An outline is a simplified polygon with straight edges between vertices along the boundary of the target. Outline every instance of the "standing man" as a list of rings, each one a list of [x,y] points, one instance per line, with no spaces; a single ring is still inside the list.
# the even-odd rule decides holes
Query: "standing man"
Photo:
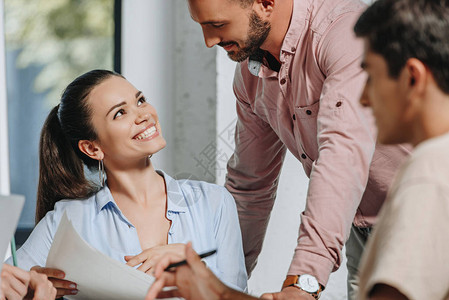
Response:
[[[302,163],[306,174],[310,177],[306,209],[301,215],[298,243],[282,291],[273,295],[274,299],[316,299],[326,285],[330,274],[340,266],[342,258],[341,251],[347,239],[348,275],[349,297],[354,298],[358,264],[368,235],[383,202],[389,185],[399,164],[409,151],[402,146],[376,147],[376,132],[371,112],[361,107],[358,101],[365,79],[360,66],[363,44],[354,37],[352,27],[365,6],[357,0],[187,0],[192,19],[201,25],[207,47],[219,45],[227,51],[230,58],[238,62],[234,79],[234,90],[237,100],[238,120],[235,133],[236,145],[235,151],[229,162],[226,186],[236,199],[242,232],[248,275],[254,267],[262,246],[270,213],[274,203],[279,175],[287,148]]]

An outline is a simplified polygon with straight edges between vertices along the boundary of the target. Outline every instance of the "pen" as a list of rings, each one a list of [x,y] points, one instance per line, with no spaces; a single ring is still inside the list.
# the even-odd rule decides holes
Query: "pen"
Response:
[[[17,262],[16,251],[16,247],[14,235],[13,234],[11,241],[11,252],[13,260],[13,264],[16,268],[17,266]]]
[[[164,271],[167,271],[172,268],[187,264],[187,262],[186,260],[182,260],[182,261],[175,263],[170,264]],[[200,258],[204,258],[212,255],[216,253],[216,250],[214,250],[200,254],[199,255]]]

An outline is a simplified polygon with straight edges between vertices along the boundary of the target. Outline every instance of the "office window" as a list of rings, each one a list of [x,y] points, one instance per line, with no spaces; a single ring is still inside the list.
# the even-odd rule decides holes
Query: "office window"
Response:
[[[114,7],[118,1],[110,0],[54,0],[50,1],[4,0],[5,24],[6,69],[8,100],[8,124],[11,192],[25,195],[26,203],[19,224],[19,231],[34,227],[35,204],[38,178],[38,147],[40,130],[48,113],[58,102],[64,87],[78,75],[95,68],[114,69]]]

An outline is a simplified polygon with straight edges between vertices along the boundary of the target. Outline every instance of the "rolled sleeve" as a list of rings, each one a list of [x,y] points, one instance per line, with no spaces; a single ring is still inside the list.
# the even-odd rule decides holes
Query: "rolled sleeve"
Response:
[[[236,202],[242,234],[247,271],[249,276],[255,266],[261,250],[267,227],[270,213],[272,209],[276,195],[278,179],[286,151],[285,146],[271,127],[257,116],[246,101],[241,78],[237,71],[234,81],[234,91],[237,98],[237,110],[238,118],[235,135],[235,151],[228,163],[227,169],[228,173],[225,186],[233,196]]]
[[[331,23],[318,45],[318,62],[326,77],[322,90],[317,121],[318,158],[314,162],[311,170],[306,209],[302,214],[298,241],[293,260],[288,273],[293,275],[307,273],[315,275],[321,284],[326,285],[331,272],[337,270],[342,260],[341,250],[349,235],[351,225],[367,184],[370,164],[375,148],[375,135],[372,118],[368,111],[359,104],[359,98],[365,81],[365,77],[360,67],[362,48],[361,41],[356,40],[351,29],[359,13],[348,13]]]

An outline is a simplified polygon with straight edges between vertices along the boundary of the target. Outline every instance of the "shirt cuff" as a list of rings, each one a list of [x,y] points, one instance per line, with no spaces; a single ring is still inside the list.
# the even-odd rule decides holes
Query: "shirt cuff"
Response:
[[[321,285],[326,286],[330,275],[333,271],[336,263],[321,255],[314,253],[302,250],[296,250],[296,251],[289,269],[287,275],[298,275],[307,274],[315,276]]]

